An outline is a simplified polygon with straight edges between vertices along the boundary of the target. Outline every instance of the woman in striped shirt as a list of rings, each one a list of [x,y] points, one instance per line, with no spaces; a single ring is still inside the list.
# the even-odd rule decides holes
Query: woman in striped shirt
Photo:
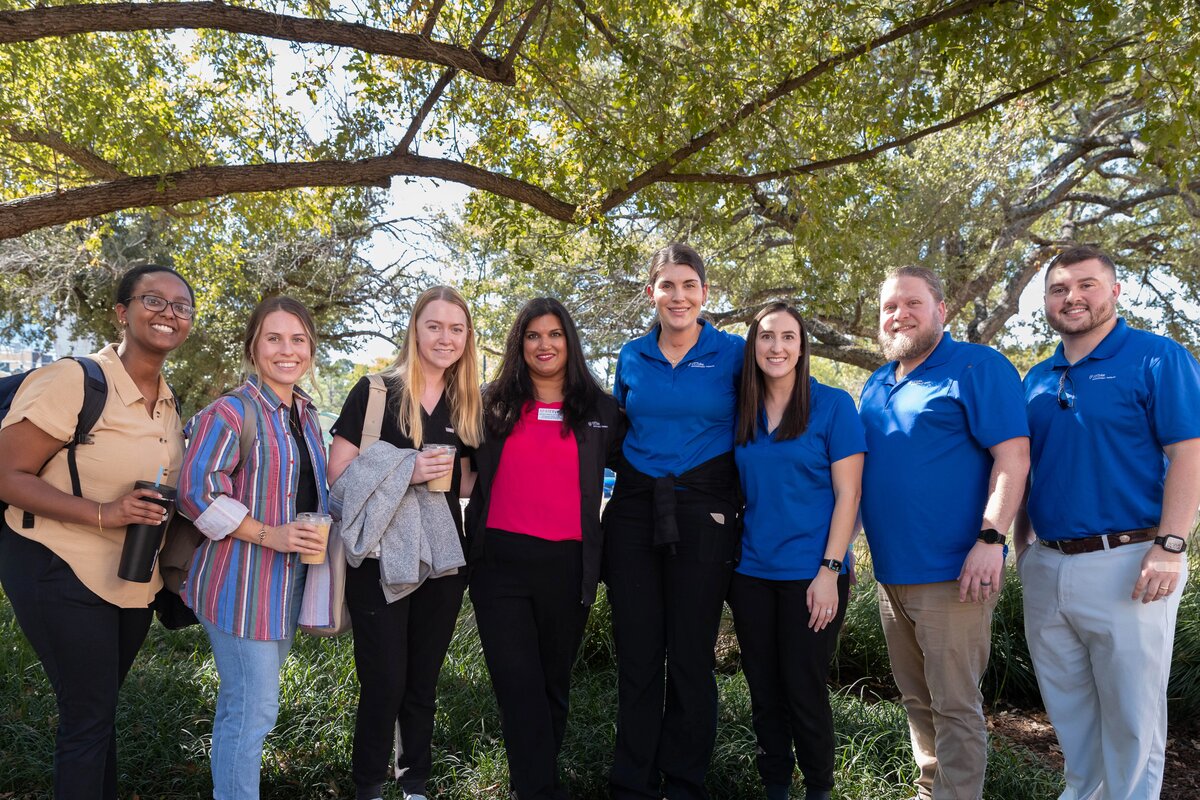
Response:
[[[279,672],[296,630],[306,573],[300,554],[321,554],[324,545],[315,526],[295,522],[298,512],[325,510],[327,488],[322,437],[314,404],[295,384],[310,369],[317,339],[311,315],[301,303],[284,296],[262,301],[249,318],[243,352],[252,376],[239,388],[215,401],[197,416],[183,464],[179,492],[180,509],[207,538],[196,551],[181,595],[195,612],[211,641],[220,681],[212,740],[211,763],[215,800],[255,800],[258,796],[263,741],[278,717]],[[258,438],[245,463],[240,463],[239,435],[248,414],[255,414]]]

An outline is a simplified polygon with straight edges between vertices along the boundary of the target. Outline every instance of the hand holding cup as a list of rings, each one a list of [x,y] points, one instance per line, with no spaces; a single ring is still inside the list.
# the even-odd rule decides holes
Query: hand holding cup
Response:
[[[456,451],[454,445],[435,444],[431,443],[423,445],[421,453],[417,457],[410,483],[416,484],[425,483],[429,491],[444,492],[450,490],[452,482],[454,457]]]

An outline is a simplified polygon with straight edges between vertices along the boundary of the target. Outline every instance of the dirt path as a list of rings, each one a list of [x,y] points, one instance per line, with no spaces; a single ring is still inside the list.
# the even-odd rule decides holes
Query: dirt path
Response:
[[[1043,711],[1012,710],[991,710],[988,715],[990,730],[1031,751],[1053,769],[1062,770],[1063,758],[1053,729]],[[1184,731],[1171,730],[1168,739],[1164,784],[1160,800],[1197,800],[1200,796],[1200,727]]]

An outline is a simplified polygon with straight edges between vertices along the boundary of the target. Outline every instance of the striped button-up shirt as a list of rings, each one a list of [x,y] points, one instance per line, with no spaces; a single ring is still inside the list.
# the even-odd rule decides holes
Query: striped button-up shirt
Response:
[[[305,569],[296,553],[284,553],[230,536],[247,515],[273,527],[294,520],[300,466],[297,445],[289,431],[289,409],[270,387],[253,377],[231,395],[221,397],[194,417],[180,477],[179,508],[207,538],[198,548],[181,593],[187,605],[222,631],[247,639],[278,640],[293,636],[297,614],[295,588]],[[322,510],[327,508],[326,466],[317,410],[308,396],[296,388],[293,399],[302,419],[303,436],[310,455]],[[245,464],[240,464],[239,438],[245,412],[257,415],[257,438]]]

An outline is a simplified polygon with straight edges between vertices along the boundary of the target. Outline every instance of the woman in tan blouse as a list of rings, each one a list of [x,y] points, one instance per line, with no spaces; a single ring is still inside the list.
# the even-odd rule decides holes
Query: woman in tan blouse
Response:
[[[157,493],[133,487],[136,480],[154,480],[162,468],[162,484],[175,485],[184,447],[174,397],[160,373],[167,355],[184,342],[192,326],[194,295],[189,283],[168,267],[145,265],[128,271],[117,286],[115,312],[123,338],[90,357],[99,363],[107,384],[107,400],[90,442],[76,450],[81,497],[73,494],[65,444],[73,437],[84,390],[84,370],[67,358],[38,370],[25,379],[0,430],[0,497],[10,504],[0,531],[0,579],[21,627],[42,662],[56,695],[59,717],[54,763],[54,795],[58,800],[117,799],[115,717],[118,690],[148,630],[152,615],[150,604],[162,583],[156,569],[149,583],[132,583],[116,576],[127,525],[139,523],[157,524],[165,518],[163,508],[147,499]]]

